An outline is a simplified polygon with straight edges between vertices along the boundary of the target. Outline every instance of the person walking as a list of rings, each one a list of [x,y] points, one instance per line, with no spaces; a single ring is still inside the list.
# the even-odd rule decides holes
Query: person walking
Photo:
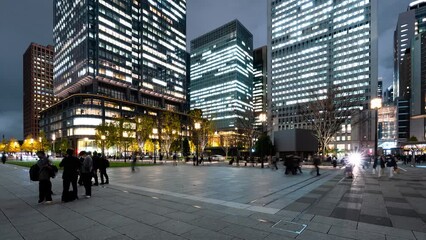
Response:
[[[272,169],[278,170],[277,161],[278,163],[277,158],[276,156],[273,156],[271,162],[272,160]]]
[[[93,166],[93,161],[90,155],[85,151],[81,151],[80,154],[80,156],[82,156],[84,160],[81,168],[81,171],[83,183],[85,190],[85,196],[86,198],[90,198],[91,196],[91,182]]]
[[[1,160],[4,165],[5,163],[7,158],[6,157],[6,153],[4,152],[3,151]]]
[[[39,173],[39,198],[38,203],[42,203],[42,202],[46,201],[46,203],[51,203],[52,201],[52,185],[50,179],[50,178],[54,176],[53,170],[50,162],[46,156],[44,151],[39,151],[35,154],[37,155],[39,159],[37,162],[37,164],[40,170]]]
[[[176,151],[173,155],[173,166],[177,166],[177,156]]]
[[[135,168],[137,159],[135,151],[134,153],[133,151],[131,157],[132,161],[131,166],[132,172],[135,172]]]
[[[62,160],[59,165],[59,166],[63,168],[63,175],[62,173],[63,184],[62,201],[65,202],[74,201],[72,200],[78,199],[78,190],[77,186],[78,172],[81,167],[81,164],[78,158],[74,156],[74,150],[72,149],[67,149],[66,153],[67,155]],[[69,192],[70,185],[72,185],[73,191]]]
[[[317,175],[315,176],[320,176],[321,174],[319,172],[320,159],[319,156],[314,156],[313,163],[316,170]],[[314,168],[311,173],[315,171]]]
[[[384,175],[384,170],[386,166],[386,160],[384,156],[381,156],[380,159],[380,169],[378,175],[378,177],[382,177],[380,176]]]
[[[101,158],[99,168],[101,181],[101,185],[108,184],[109,184],[109,178],[106,170],[109,166],[109,162],[104,155]],[[104,180],[105,177],[105,182]]]
[[[378,157],[374,156],[373,167],[373,174],[376,174],[376,170],[378,163]]]

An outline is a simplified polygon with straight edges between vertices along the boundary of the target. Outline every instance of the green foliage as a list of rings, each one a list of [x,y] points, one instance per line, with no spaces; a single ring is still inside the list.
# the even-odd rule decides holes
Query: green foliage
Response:
[[[274,154],[274,147],[268,135],[264,133],[258,138],[258,139],[255,145],[255,151],[258,156],[263,158],[263,157]]]
[[[136,128],[136,138],[141,149],[143,149],[145,143],[150,137],[156,124],[152,116],[146,115],[140,115],[135,118]]]
[[[190,155],[190,147],[188,138],[185,138],[183,141],[183,147],[182,152],[184,157],[185,155],[185,157]]]
[[[178,138],[181,125],[180,124],[180,120],[178,116],[177,115],[170,112],[163,112],[161,118],[161,123],[160,121],[161,127],[160,132],[161,144],[161,148],[163,148],[167,154],[168,155],[169,155],[171,147],[172,142],[173,142]]]
[[[174,141],[173,141],[171,145],[170,151],[173,152],[180,152],[182,149],[182,141],[178,139]]]
[[[68,149],[70,144],[69,143],[68,139],[64,138],[62,138],[59,144],[58,143],[59,147],[58,150],[63,154],[65,154],[67,149]]]
[[[417,137],[413,136],[412,136],[407,140],[410,142],[418,142],[418,141]]]

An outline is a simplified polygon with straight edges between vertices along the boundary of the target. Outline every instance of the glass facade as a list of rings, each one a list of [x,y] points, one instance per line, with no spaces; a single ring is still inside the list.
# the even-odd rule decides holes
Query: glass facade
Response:
[[[190,109],[201,109],[204,117],[212,120],[217,130],[233,130],[238,127],[238,118],[242,121],[248,121],[252,114],[253,108],[252,102],[253,80],[253,36],[237,19],[227,24],[201,36],[191,41],[190,86]]]
[[[377,0],[326,1],[302,0],[269,0],[269,20],[270,82],[271,114],[276,130],[299,128],[306,128],[303,117],[298,114],[297,106],[325,97],[329,88],[338,89],[336,98],[354,99],[352,100],[360,105],[353,108],[366,109],[372,96],[377,94],[377,25]],[[346,141],[350,136],[343,134],[339,139]]]
[[[254,70],[253,87],[253,108],[255,120],[255,125],[258,130],[264,131],[266,126],[267,120],[267,47],[265,46],[254,50],[253,55],[253,66]]]
[[[154,99],[159,102],[162,107],[175,106],[170,108],[177,110],[186,100],[186,88],[185,84],[186,74],[186,0],[143,0],[139,1],[121,0],[87,0],[77,1],[55,0],[54,7],[54,39],[56,52],[54,73],[55,93],[60,97],[65,97],[72,93],[83,91],[102,94],[126,100],[140,102],[143,97]],[[139,91],[142,97],[129,97],[128,89]]]

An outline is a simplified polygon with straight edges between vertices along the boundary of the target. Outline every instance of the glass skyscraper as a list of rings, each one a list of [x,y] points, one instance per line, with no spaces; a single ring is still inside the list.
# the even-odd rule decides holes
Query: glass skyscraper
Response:
[[[130,117],[140,114],[155,115],[165,111],[180,113],[185,112],[187,90],[186,67],[186,0],[82,0],[78,1],[54,0],[54,26],[53,33],[55,49],[54,68],[54,93],[63,100],[44,112],[43,128],[50,134],[59,138],[63,137],[72,138],[81,146],[81,140],[87,137],[93,139],[95,127],[102,123],[109,122],[118,117]]]
[[[252,101],[253,81],[253,36],[238,20],[234,20],[191,41],[190,86],[190,109],[201,109],[204,117],[212,120],[217,131],[235,130],[241,122],[249,122],[253,109]]]
[[[266,131],[267,117],[267,69],[268,71],[267,64],[267,46],[263,46],[254,50],[253,55],[253,66],[254,70],[253,89],[253,107],[255,122],[256,129],[262,131]]]
[[[303,118],[298,112],[298,106],[325,97],[328,89],[339,89],[339,97],[350,98],[357,103],[361,102],[360,106],[353,106],[362,110],[368,108],[368,103],[371,98],[376,96],[378,75],[377,64],[377,0],[324,0],[320,1],[312,0],[269,0],[268,4],[268,41],[270,64],[269,69],[270,83],[270,114],[275,130],[281,130],[297,128],[309,128],[309,124],[305,123]],[[351,125],[342,126],[342,131],[336,139],[342,149],[347,150],[351,149]]]

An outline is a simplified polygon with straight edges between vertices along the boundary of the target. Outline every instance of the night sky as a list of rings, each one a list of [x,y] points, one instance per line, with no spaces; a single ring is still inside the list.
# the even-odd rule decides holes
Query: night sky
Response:
[[[53,0],[0,0],[0,138],[2,134],[8,139],[12,137],[23,139],[22,86],[22,55],[32,41],[44,45],[53,44],[52,36],[53,20]],[[254,48],[266,45],[267,39],[267,0],[187,0],[187,30],[188,42],[193,39],[234,19],[238,19],[254,34]],[[390,86],[392,80],[393,62],[392,50],[393,34],[399,12],[405,11],[411,0],[379,0],[379,74],[385,81],[384,87]]]

